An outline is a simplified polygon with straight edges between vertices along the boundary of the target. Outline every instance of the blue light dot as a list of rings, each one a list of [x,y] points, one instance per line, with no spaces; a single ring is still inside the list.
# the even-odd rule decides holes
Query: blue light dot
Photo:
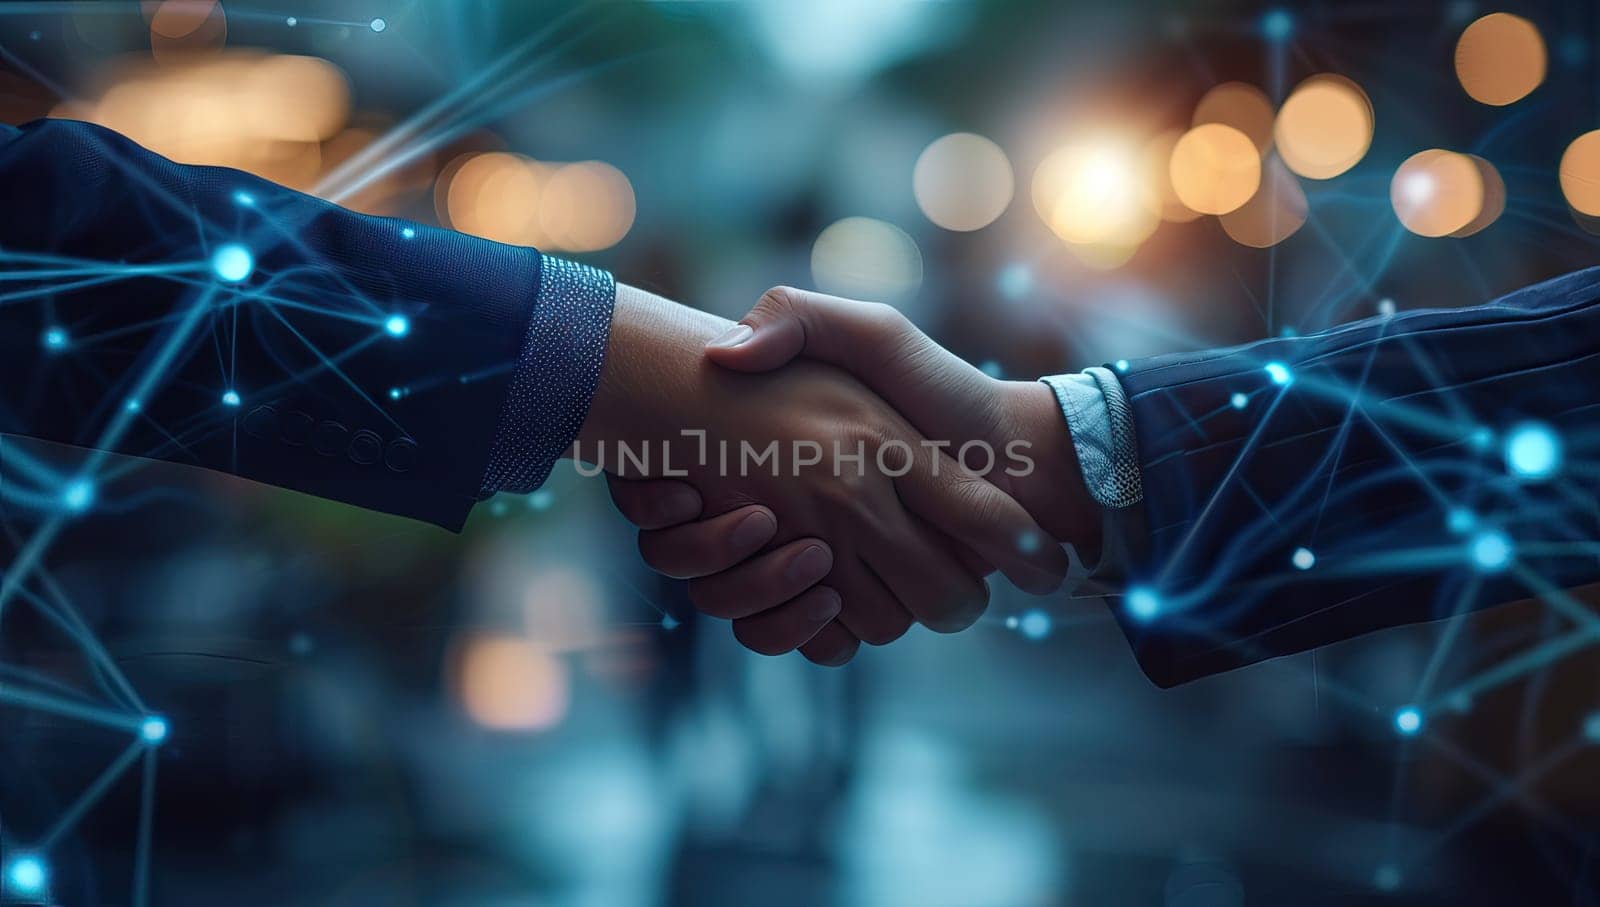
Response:
[[[1450,510],[1447,516],[1447,527],[1452,533],[1463,534],[1473,528],[1476,523],[1476,518],[1472,511],[1458,507]]]
[[[240,206],[251,207],[255,204],[255,199],[253,195],[247,192],[241,190],[234,193],[234,199]]]
[[[1396,313],[1397,309],[1395,301],[1391,298],[1386,297],[1379,300],[1377,304],[1377,310],[1379,314],[1385,317],[1391,317]]]
[[[387,333],[394,337],[404,337],[409,331],[409,321],[404,315],[392,315],[384,322],[384,328]]]
[[[1311,569],[1315,565],[1316,559],[1314,553],[1310,549],[1303,547],[1299,547],[1293,553],[1291,557],[1291,561],[1294,567],[1303,571]]]
[[[223,404],[231,407],[235,407],[241,405],[241,396],[235,391],[230,389],[224,392],[221,399]]]
[[[1265,364],[1265,370],[1273,383],[1282,386],[1287,386],[1292,382],[1293,376],[1288,366],[1282,362],[1274,361]]]
[[[1504,450],[1507,466],[1511,474],[1518,478],[1535,481],[1548,478],[1558,469],[1561,459],[1561,441],[1549,427],[1535,423],[1527,423],[1514,428],[1507,437]]]
[[[1031,290],[1034,282],[1032,271],[1028,266],[1021,264],[1012,264],[1003,269],[999,274],[998,281],[1001,292],[1006,296],[1013,299],[1020,298]]]
[[[1280,336],[1287,338],[1290,338],[1298,336],[1297,329],[1292,326],[1288,326],[1286,325],[1280,329]]]
[[[534,492],[528,496],[528,503],[530,508],[536,511],[541,512],[548,510],[554,503],[554,493],[546,489],[542,489]]]
[[[992,360],[986,360],[980,364],[979,368],[987,377],[998,379],[1002,377],[1003,370],[999,362]]]
[[[1600,712],[1594,712],[1587,716],[1583,725],[1583,734],[1586,740],[1592,743],[1600,744]]]
[[[1479,427],[1474,429],[1468,437],[1468,442],[1476,449],[1481,450],[1488,450],[1493,443],[1494,437],[1492,431],[1486,427]]]
[[[414,228],[410,227],[404,227],[401,231],[402,238],[409,240],[415,238],[416,232]]]
[[[298,22],[297,17],[293,16],[288,16],[285,21],[287,26],[291,28],[297,26]]]
[[[666,631],[672,631],[682,624],[682,623],[669,614],[663,614],[660,621],[661,628]]]
[[[386,20],[382,18],[375,18],[371,21],[370,26],[371,30],[376,33],[380,33],[386,30],[387,26]]]
[[[1140,621],[1148,621],[1154,619],[1159,614],[1161,607],[1159,598],[1153,590],[1143,587],[1132,587],[1127,592],[1125,598],[1125,608],[1130,616]]]
[[[1294,21],[1292,16],[1288,11],[1281,9],[1271,9],[1262,15],[1259,23],[1261,34],[1266,40],[1274,42],[1282,42],[1287,40],[1292,36],[1294,28]]]
[[[1241,392],[1235,392],[1230,399],[1230,404],[1234,409],[1243,410],[1248,406],[1249,400],[1248,396]]]
[[[130,413],[139,413],[142,409],[142,405],[138,399],[130,399],[125,402],[124,407],[125,410]]]
[[[58,350],[63,348],[67,345],[68,339],[68,334],[63,328],[57,327],[51,327],[45,331],[43,338],[43,342],[46,348],[53,350]]]
[[[1380,890],[1388,892],[1399,888],[1402,878],[1399,868],[1391,864],[1385,864],[1377,869],[1374,875],[1374,885]]]
[[[1495,572],[1505,569],[1510,563],[1514,554],[1512,542],[1505,534],[1495,530],[1490,530],[1479,534],[1471,541],[1470,552],[1473,563],[1481,570],[1488,572]]]
[[[1410,736],[1416,734],[1421,728],[1423,724],[1423,715],[1416,707],[1408,706],[1396,711],[1394,718],[1394,724],[1397,731],[1403,735]]]
[[[88,509],[93,503],[95,496],[94,484],[87,480],[80,479],[72,482],[66,486],[61,495],[62,505],[71,512],[80,513]]]
[[[228,283],[238,283],[248,278],[253,270],[254,263],[252,255],[244,246],[234,243],[230,243],[217,248],[211,259],[211,267],[218,278]]]
[[[1021,634],[1028,639],[1036,641],[1041,640],[1049,635],[1053,626],[1053,621],[1047,613],[1038,609],[1030,609],[1021,616],[1018,621],[1018,629]]]
[[[1009,629],[1016,629],[1019,624],[1018,618],[1014,615],[1010,615],[1005,618],[1005,626]]]
[[[149,716],[141,723],[139,731],[141,739],[147,743],[154,744],[159,744],[167,737],[169,728],[165,719],[159,716]]]
[[[393,400],[397,400],[401,398],[404,393],[402,389],[398,387],[393,387],[389,389],[388,396]]]
[[[1113,364],[1117,371],[1122,372],[1126,372],[1130,366],[1129,360],[1125,359],[1119,359]]]
[[[43,862],[37,857],[30,855],[18,855],[7,866],[5,872],[6,889],[16,894],[29,896],[43,894],[48,880],[48,872]]]

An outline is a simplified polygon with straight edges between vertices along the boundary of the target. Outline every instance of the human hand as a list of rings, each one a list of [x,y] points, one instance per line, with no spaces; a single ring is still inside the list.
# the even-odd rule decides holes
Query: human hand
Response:
[[[930,437],[952,442],[955,450],[972,441],[982,442],[968,452],[1007,450],[1010,443],[1022,442],[1032,463],[1027,470],[989,469],[985,477],[1017,499],[1056,540],[1090,547],[1098,544],[1098,511],[1084,488],[1071,441],[1052,391],[1041,383],[994,380],[934,343],[893,308],[783,288],[769,291],[745,320],[707,347],[707,358],[734,369],[754,371],[777,369],[801,355],[846,367],[876,391]],[[637,482],[618,480],[612,482],[613,496],[622,512],[647,529],[640,539],[684,539],[678,546],[696,553],[673,566],[700,576],[712,575],[746,561],[745,570],[762,559],[732,544],[727,532],[710,523],[692,521],[693,491],[674,481]],[[740,639],[757,651],[784,651],[784,638],[745,638]],[[842,628],[831,624],[818,638],[835,638]],[[682,506],[668,514],[661,505],[674,499]]]
[[[611,472],[661,477],[669,467],[658,458],[623,460],[617,445],[664,451],[683,482],[614,483],[620,508],[643,527],[640,547],[649,564],[670,575],[692,577],[689,596],[703,612],[733,619],[736,636],[758,651],[800,650],[815,662],[843,663],[861,640],[882,644],[900,636],[914,619],[947,632],[970,625],[986,606],[987,590],[980,578],[993,564],[1022,587],[1045,592],[1059,584],[1067,559],[1016,502],[933,447],[895,410],[841,370],[816,362],[798,363],[773,375],[739,375],[709,365],[701,352],[727,323],[630,288],[619,287],[607,365],[573,455],[599,463]],[[698,456],[724,442],[760,449],[774,443],[787,452],[798,442],[864,453],[864,469],[783,461],[778,473],[721,468],[718,456]],[[670,529],[649,529],[691,512],[700,521]]]

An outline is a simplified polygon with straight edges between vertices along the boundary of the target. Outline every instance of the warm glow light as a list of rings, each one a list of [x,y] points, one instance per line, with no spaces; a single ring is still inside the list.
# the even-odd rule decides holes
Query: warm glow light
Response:
[[[595,251],[613,246],[625,236],[633,224],[636,203],[632,185],[623,173],[611,165],[596,160],[565,165],[553,171],[545,181],[539,201],[539,227],[548,248],[577,251]]]
[[[1180,223],[1193,221],[1203,215],[1188,208],[1177,195],[1172,183],[1170,167],[1172,151],[1185,131],[1181,129],[1170,129],[1159,134],[1146,143],[1142,151],[1143,177],[1158,202],[1161,220]]]
[[[1370,102],[1359,86],[1344,77],[1331,74],[1320,74],[1309,78],[1296,87],[1280,110],[1273,130],[1277,149],[1288,169],[1301,176],[1314,179],[1331,179],[1351,168],[1363,157],[1370,146],[1374,129],[1374,117]]]
[[[1486,228],[1496,221],[1504,211],[1506,203],[1506,190],[1504,182],[1497,170],[1490,162],[1476,155],[1468,155],[1478,172],[1482,189],[1482,200],[1479,213],[1466,225],[1450,234],[1456,237],[1470,236]]]
[[[1277,156],[1273,154],[1262,164],[1265,174],[1259,190],[1245,205],[1218,218],[1226,234],[1240,244],[1257,248],[1266,248],[1283,241],[1296,232],[1307,221],[1308,201],[1296,178],[1284,166]]]
[[[852,298],[891,301],[910,296],[922,283],[923,267],[920,252],[910,236],[890,223],[863,217],[849,217],[834,223],[821,232],[813,245],[811,263],[813,278],[819,288],[827,292]]]
[[[1475,21],[1464,30],[1455,48],[1455,67],[1458,78],[1469,96],[1482,103],[1495,106],[1508,105],[1526,96],[1541,84],[1546,75],[1547,55],[1545,44],[1536,26],[1524,18],[1502,12],[1487,15]]]
[[[1265,154],[1271,144],[1275,115],[1272,103],[1261,89],[1243,82],[1224,82],[1210,89],[1197,104],[1191,124],[1197,126],[1209,123],[1219,123],[1235,128],[1249,137],[1260,153]]]
[[[988,138],[971,133],[954,133],[935,140],[918,157],[913,173],[914,194],[921,211],[936,225],[952,231],[974,231],[989,225],[1005,211],[1014,194],[1014,178],[1011,166],[1003,150]]]
[[[1477,218],[1484,206],[1484,186],[1478,167],[1469,156],[1441,149],[1431,149],[1415,154],[1400,165],[1391,182],[1390,196],[1396,215],[1407,229],[1421,236],[1438,237],[1449,235],[1465,228]]]
[[[226,41],[227,27],[224,9],[217,0],[161,0],[150,17],[150,35],[152,56],[158,63],[180,65],[191,60],[198,55],[220,50]]]
[[[1191,129],[1181,137],[1174,148],[1169,170],[1174,189],[1181,201],[1190,209],[1208,214],[1225,214],[1242,206],[1256,193],[1261,181],[1261,164],[1259,152],[1248,136],[1236,128],[1218,123],[1208,123]]]
[[[1128,255],[1153,232],[1159,222],[1159,201],[1150,180],[1142,171],[1137,149],[1110,139],[1088,139],[1063,147],[1047,157],[1036,170],[1032,187],[1033,202],[1042,219],[1060,238],[1075,245],[1128,248]]]
[[[566,665],[547,651],[523,638],[511,636],[479,636],[466,641],[459,651],[457,676],[458,694],[468,715],[482,726],[498,730],[538,730],[556,725],[565,715],[571,699]]]
[[[1568,146],[1561,159],[1559,167],[1559,180],[1563,194],[1570,206],[1581,214],[1593,217],[1600,216],[1600,130],[1594,130],[1581,135]]]
[[[504,243],[537,246],[544,240],[539,230],[540,198],[545,179],[543,168],[523,156],[502,152],[491,152],[473,156],[455,169],[448,185],[446,211],[449,225],[459,231]]]

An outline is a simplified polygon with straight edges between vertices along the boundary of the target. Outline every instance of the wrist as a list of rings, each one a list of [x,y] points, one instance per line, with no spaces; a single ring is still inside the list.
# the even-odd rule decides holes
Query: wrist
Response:
[[[1101,511],[1088,492],[1070,432],[1055,395],[1047,385],[1036,381],[998,381],[1002,410],[1007,413],[1012,439],[1026,442],[1028,455],[1033,462],[1025,475],[1008,477],[1009,491],[1037,522],[1058,541],[1082,548],[1097,548],[1100,543]]]

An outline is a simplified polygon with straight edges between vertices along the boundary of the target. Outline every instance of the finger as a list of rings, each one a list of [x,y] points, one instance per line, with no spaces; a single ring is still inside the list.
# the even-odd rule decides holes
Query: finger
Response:
[[[788,287],[769,289],[741,322],[706,346],[706,356],[721,367],[748,372],[772,371],[799,356],[835,365],[853,374],[910,421],[933,436],[948,438],[952,435],[932,429],[938,426],[958,424],[977,425],[978,418],[993,418],[988,406],[995,380],[935,342],[891,305],[852,300]],[[951,406],[974,406],[974,411],[953,413]]]
[[[693,580],[689,584],[689,597],[699,610],[713,617],[736,619],[766,610],[796,597],[828,575],[834,564],[833,552],[826,543],[816,539],[804,539],[788,543],[773,551],[724,571]]]
[[[697,490],[688,483],[666,479],[623,479],[607,473],[607,480],[613,502],[625,519],[641,529],[655,529],[682,524],[698,518],[702,510],[702,500]]]
[[[825,626],[807,642],[800,646],[799,650],[805,658],[819,665],[834,667],[841,666],[850,661],[860,648],[860,640],[855,637],[837,618]]]
[[[791,600],[768,610],[732,621],[734,636],[745,647],[763,655],[780,655],[794,650],[809,642],[839,614],[842,602],[839,594],[827,586],[817,585]]]
[[[760,505],[748,505],[724,514],[667,528],[639,532],[639,548],[644,561],[653,569],[667,576],[683,579],[707,576],[728,570],[756,554],[777,535],[778,521],[769,509]]]
[[[1056,590],[1063,581],[1070,564],[1064,552],[1014,499],[983,479],[971,473],[947,455],[919,445],[911,450],[914,460],[908,472],[894,479],[896,488],[907,508],[992,564],[1021,589],[1040,595]]]
[[[889,530],[879,544],[870,547],[864,557],[868,565],[917,621],[937,632],[951,633],[963,630],[975,623],[987,607],[989,596],[987,587],[978,574],[962,567],[954,545],[913,516],[900,512],[890,518]]]
[[[828,584],[838,591],[844,602],[838,620],[857,639],[870,645],[884,645],[901,637],[914,622],[913,616],[878,576],[860,559],[852,557],[839,560],[828,578]]]

